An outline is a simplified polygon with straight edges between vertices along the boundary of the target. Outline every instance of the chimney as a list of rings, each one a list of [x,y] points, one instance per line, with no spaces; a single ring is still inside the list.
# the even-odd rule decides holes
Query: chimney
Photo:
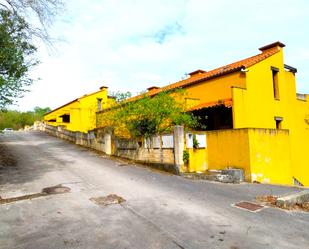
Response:
[[[193,77],[207,72],[203,70],[198,69],[200,70],[198,70],[194,71],[188,74],[189,75],[191,76],[189,77]]]
[[[273,43],[272,43],[264,46],[258,49],[263,52],[264,52],[272,48],[277,47],[278,49],[279,50],[284,47],[285,47],[285,44],[282,43],[278,41]]]
[[[105,90],[103,89],[107,90],[109,88],[106,86],[102,86],[101,85],[100,90]]]
[[[147,87],[148,92],[159,89],[161,88],[156,86],[152,86],[148,88]]]

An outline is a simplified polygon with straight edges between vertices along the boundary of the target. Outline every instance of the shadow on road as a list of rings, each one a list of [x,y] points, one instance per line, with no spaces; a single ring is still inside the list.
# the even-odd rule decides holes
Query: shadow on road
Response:
[[[40,142],[39,145],[32,145],[30,141],[19,136],[12,136],[7,137],[0,137],[0,188],[7,184],[21,184],[34,181],[49,171],[60,170],[72,161],[70,161],[57,158],[51,154],[41,149],[43,147],[51,147],[56,143],[51,141],[47,142]]]

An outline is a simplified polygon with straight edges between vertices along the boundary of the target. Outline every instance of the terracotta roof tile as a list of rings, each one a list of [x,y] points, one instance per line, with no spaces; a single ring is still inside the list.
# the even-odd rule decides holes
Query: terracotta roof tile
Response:
[[[205,108],[212,107],[220,105],[224,105],[226,107],[232,107],[232,105],[233,103],[231,98],[227,98],[229,99],[225,99],[217,101],[209,102],[205,103],[201,103],[201,104],[191,107],[188,111],[189,111],[197,110]]]
[[[244,69],[254,65],[259,62],[264,60],[280,51],[276,46],[266,50],[261,53],[251,57],[235,62],[218,68],[207,72],[198,74],[193,77],[177,82],[163,87],[158,89],[154,89],[150,92],[145,94],[149,96],[153,96],[163,91],[171,90],[184,87],[204,81],[212,79],[217,77]],[[125,101],[127,102],[133,101],[143,97],[143,95],[139,95],[128,99]]]

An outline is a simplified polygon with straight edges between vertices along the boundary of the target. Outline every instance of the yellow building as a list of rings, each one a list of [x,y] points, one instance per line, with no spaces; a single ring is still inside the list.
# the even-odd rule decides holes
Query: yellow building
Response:
[[[87,132],[96,128],[96,112],[108,107],[113,100],[112,98],[108,96],[107,87],[102,86],[99,91],[89,94],[83,96],[61,106],[44,115],[44,123],[54,126],[61,126],[66,129],[72,131]]]
[[[208,130],[230,129],[221,140],[236,140],[237,142],[218,150],[218,143],[209,144],[218,138],[212,139],[214,135],[210,132],[208,138],[208,150],[217,150],[212,152],[208,151],[208,156],[216,154],[216,162],[209,162],[209,167],[214,169],[232,166],[247,168],[249,175],[247,179],[252,181],[288,184],[297,184],[309,186],[309,156],[307,152],[309,145],[309,124],[308,120],[309,108],[309,97],[305,94],[297,94],[295,78],[296,69],[285,64],[283,50],[284,44],[277,42],[260,48],[261,53],[257,55],[212,71],[198,74],[192,78],[192,83],[184,83],[191,98],[198,99],[200,104],[190,109],[197,115],[207,115]],[[242,134],[238,131],[236,136],[229,137],[237,130],[244,128],[256,128],[284,130],[286,131],[269,131],[267,136],[261,135],[265,130],[258,132],[252,129]],[[237,160],[248,158],[246,166],[232,159],[232,164],[223,158],[231,152],[234,154],[225,157],[232,158],[238,156]],[[245,144],[236,144],[242,140],[243,136],[247,137],[245,141],[247,153],[243,154],[238,149]],[[226,162],[220,165],[221,161]]]
[[[232,167],[244,169],[246,181],[309,186],[309,153],[307,153],[309,146],[309,97],[305,94],[297,94],[295,79],[296,69],[285,64],[283,50],[285,46],[281,41],[259,48],[260,53],[251,57],[224,66],[210,71],[197,70],[189,74],[189,78],[164,87],[149,87],[147,94],[153,96],[162,91],[180,88],[185,89],[187,94],[186,99],[190,111],[202,118],[201,122],[205,122],[207,126],[206,136],[207,144],[203,151],[190,149],[191,164],[188,170],[194,172]],[[132,102],[141,96],[131,98]]]
[[[185,100],[189,111],[201,118],[200,122],[205,123],[208,129],[201,131],[188,131],[206,139],[201,143],[205,146],[198,148],[190,148],[186,141],[186,148],[189,152],[189,165],[181,165],[179,170],[185,172],[203,172],[209,170],[219,170],[231,167],[243,169],[247,181],[255,182],[281,184],[309,186],[309,155],[307,151],[309,147],[309,95],[296,93],[296,83],[295,79],[296,69],[285,64],[283,49],[286,46],[278,41],[260,48],[260,52],[256,55],[221,67],[210,71],[197,70],[189,74],[187,79],[162,87],[149,87],[147,94],[153,96],[163,91],[178,89],[185,89]],[[102,87],[99,91],[76,99],[46,114],[44,118],[46,123],[55,126],[62,126],[71,131],[87,132],[96,128],[96,120],[101,121],[112,109],[108,109],[113,100],[108,97],[106,87]],[[140,95],[125,101],[133,101],[145,95]],[[185,134],[186,138],[191,134]]]

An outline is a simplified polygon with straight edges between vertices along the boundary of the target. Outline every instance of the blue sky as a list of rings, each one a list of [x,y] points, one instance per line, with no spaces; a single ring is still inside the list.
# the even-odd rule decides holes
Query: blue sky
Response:
[[[309,92],[309,34],[308,30],[309,20],[309,1],[293,0],[269,0],[251,1],[235,0],[231,1],[185,0],[154,1],[148,0],[69,0],[65,2],[67,9],[54,23],[51,33],[57,40],[52,51],[40,44],[39,53],[41,64],[33,71],[33,75],[42,79],[30,86],[30,92],[26,94],[24,98],[18,101],[18,106],[13,107],[22,110],[30,110],[37,106],[55,108],[86,93],[98,90],[100,86],[105,85],[112,91],[130,91],[134,94],[143,91],[151,85],[162,86],[180,80],[185,74],[197,69],[210,70],[219,66],[259,53],[258,48],[278,40],[286,44],[285,51],[285,63],[297,68],[297,92]]]

